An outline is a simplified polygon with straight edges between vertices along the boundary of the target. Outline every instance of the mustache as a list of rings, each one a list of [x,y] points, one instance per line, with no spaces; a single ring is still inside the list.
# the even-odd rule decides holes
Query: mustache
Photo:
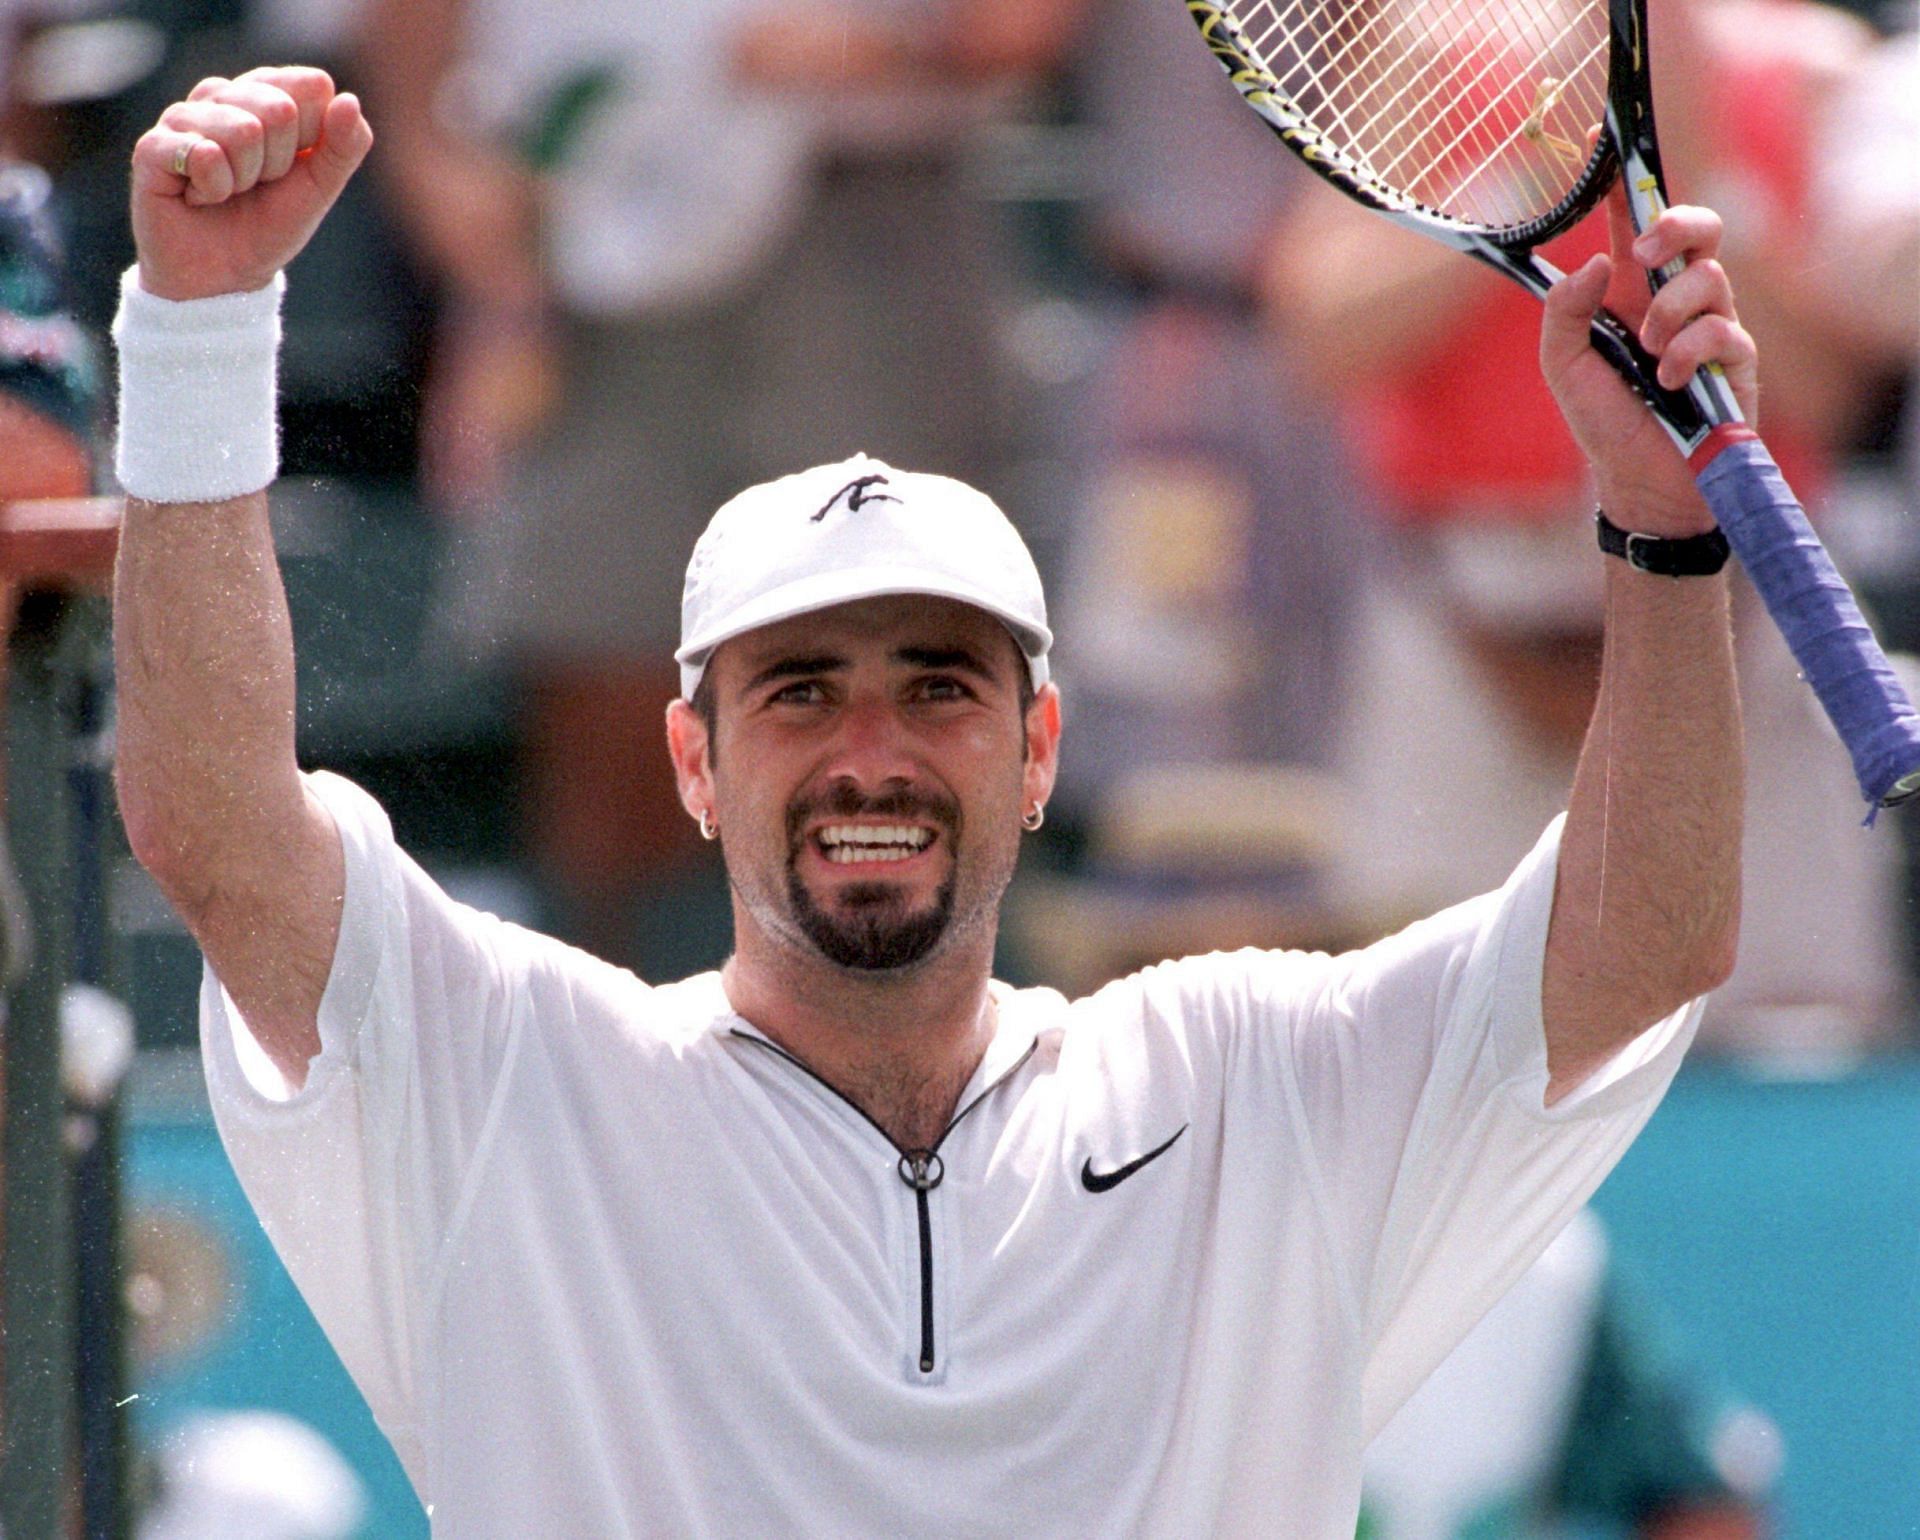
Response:
[[[819,818],[847,818],[869,817],[928,823],[952,837],[958,834],[961,813],[956,799],[937,793],[898,786],[869,795],[851,782],[836,782],[820,794],[796,798],[787,808],[786,823],[789,847],[797,852],[807,824]]]

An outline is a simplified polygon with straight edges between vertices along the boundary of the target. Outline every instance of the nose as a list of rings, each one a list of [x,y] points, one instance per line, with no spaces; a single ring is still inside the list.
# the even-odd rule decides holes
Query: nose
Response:
[[[915,778],[918,766],[910,731],[892,702],[882,696],[862,696],[849,699],[838,714],[837,729],[824,768],[831,779],[849,781],[866,791],[875,791],[889,784],[906,784]]]

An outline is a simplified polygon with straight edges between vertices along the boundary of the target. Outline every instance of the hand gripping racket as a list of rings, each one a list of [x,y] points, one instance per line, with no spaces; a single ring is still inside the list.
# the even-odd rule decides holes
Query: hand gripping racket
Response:
[[[1245,100],[1308,166],[1359,203],[1496,268],[1542,299],[1560,274],[1534,250],[1585,217],[1622,170],[1635,227],[1643,230],[1666,203],[1654,129],[1642,0],[1515,0],[1185,0],[1207,44]],[[1594,321],[1592,343],[1647,403],[1688,460],[1708,504],[1846,746],[1870,813],[1920,794],[1920,718],[1861,615],[1857,604],[1717,368],[1703,369],[1681,393],[1657,385],[1654,363],[1627,328],[1605,312]],[[1651,277],[1656,288],[1680,269],[1677,261]]]

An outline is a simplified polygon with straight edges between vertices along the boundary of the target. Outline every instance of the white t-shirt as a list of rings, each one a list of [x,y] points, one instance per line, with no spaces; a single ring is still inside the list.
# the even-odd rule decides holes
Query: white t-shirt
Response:
[[[939,1150],[940,1184],[917,1193],[878,1128],[730,1011],[717,974],[655,988],[577,951],[455,904],[395,847],[381,810],[344,780],[311,779],[341,827],[347,899],[308,1083],[291,1098],[211,975],[201,1000],[208,1078],[225,1145],[270,1235],[407,1468],[441,1537],[816,1536],[1352,1536],[1365,1441],[1583,1202],[1658,1103],[1692,1032],[1692,1007],[1648,1032],[1550,1112],[1538,998],[1559,831],[1550,830],[1505,888],[1345,957],[1244,951],[1159,965],[1081,1000],[996,986],[1000,1027]]]

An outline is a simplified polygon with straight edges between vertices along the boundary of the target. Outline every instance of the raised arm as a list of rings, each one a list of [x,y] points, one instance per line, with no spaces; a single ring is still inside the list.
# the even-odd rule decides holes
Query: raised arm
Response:
[[[116,775],[122,814],[134,852],[179,911],[270,1057],[296,1087],[318,1047],[316,1016],[336,937],[343,892],[342,851],[329,815],[305,793],[295,762],[292,640],[263,488],[273,475],[271,373],[279,272],[304,245],[372,143],[357,102],[318,70],[286,68],[203,82],[137,143],[132,162],[132,216],[139,262],[115,330],[122,351],[121,474],[129,495],[116,576],[114,611],[119,710]]]
[[[1727,978],[1737,947],[1744,772],[1728,610],[1728,574],[1676,578],[1652,575],[1607,557],[1606,640],[1598,702],[1577,769],[1561,851],[1546,957],[1543,997],[1552,1101],[1565,1094],[1644,1028]],[[1634,245],[1623,208],[1614,208],[1614,257],[1597,257],[1556,287],[1548,301],[1540,354],[1547,381],[1594,468],[1600,507],[1623,530],[1679,539],[1712,530],[1713,522],[1682,458],[1649,413],[1587,344],[1588,321],[1602,301],[1639,329],[1666,385],[1677,389],[1700,365],[1719,363],[1752,420],[1756,393],[1755,347],[1736,319],[1731,289],[1716,260],[1721,222],[1707,209],[1672,208]],[[1648,304],[1645,272],[1679,255],[1690,265]]]

